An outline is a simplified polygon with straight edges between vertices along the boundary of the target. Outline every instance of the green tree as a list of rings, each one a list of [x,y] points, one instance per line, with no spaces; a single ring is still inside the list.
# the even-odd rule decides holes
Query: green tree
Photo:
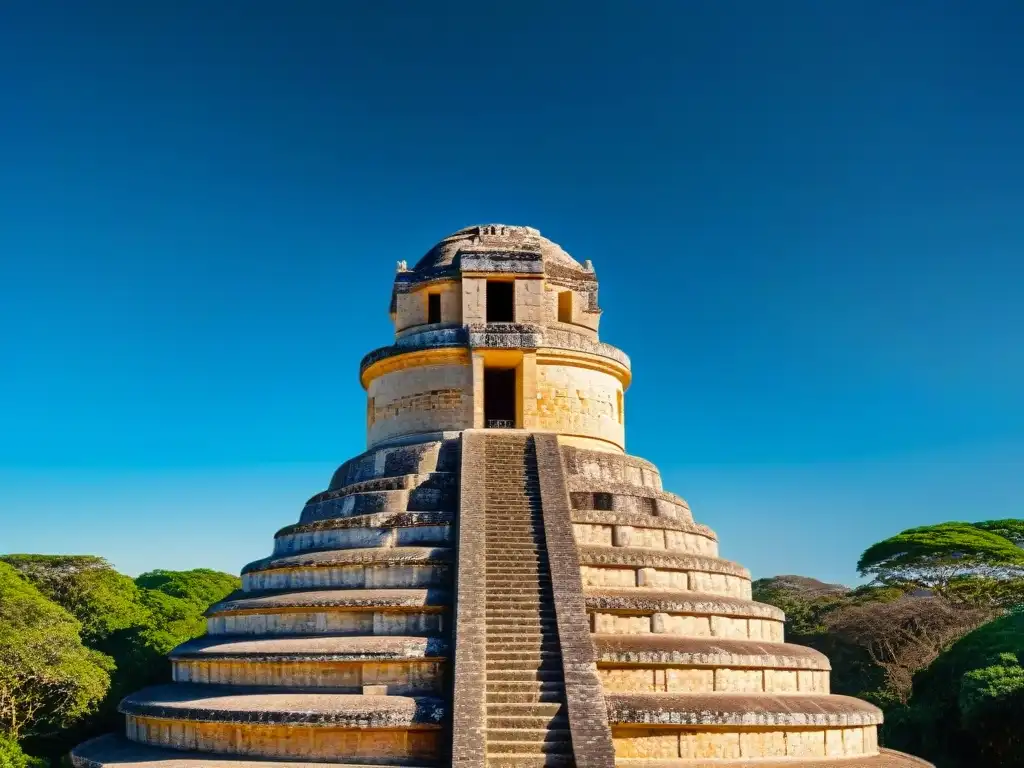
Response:
[[[147,623],[148,619],[146,608],[142,604],[140,591],[132,579],[117,572],[104,558],[81,555],[52,555],[14,554],[0,556],[0,560],[12,566],[50,599],[58,604],[77,618],[82,626],[81,634],[84,641],[94,647],[115,632]]]
[[[113,660],[108,695],[89,717],[44,737],[30,737],[26,744],[31,751],[56,759],[76,743],[120,726],[117,703],[126,695],[143,687],[169,681],[170,665],[166,655],[177,645],[205,632],[204,612],[209,605],[241,586],[238,577],[207,569],[188,571],[155,571],[139,577],[138,582],[117,572],[102,558],[87,556],[8,555],[0,559],[8,562],[55,602],[80,619],[85,626],[83,637],[87,645]]]
[[[79,633],[80,624],[72,615],[48,599],[13,568],[5,563],[0,563],[0,730],[15,740],[23,735],[61,728],[82,718],[94,710],[107,691],[111,666],[109,658],[84,646]]]
[[[0,732],[0,768],[46,768],[47,761],[26,755],[16,740]]]
[[[857,566],[861,575],[873,577],[880,584],[901,584],[926,589],[952,602],[968,600],[973,604],[1003,607],[1016,601],[1020,588],[1005,589],[1007,585],[1024,578],[1024,550],[1019,545],[1024,521],[1011,519],[978,523],[950,522],[910,529],[872,545],[862,555]]]
[[[141,588],[159,591],[169,596],[183,599],[192,603],[202,611],[241,587],[240,579],[236,576],[210,569],[193,569],[186,571],[153,570],[142,574],[135,579],[135,583]]]
[[[1024,758],[1019,725],[1024,715],[1024,673],[1021,662],[1024,657],[1024,612],[1015,612],[991,621],[960,639],[914,678],[913,692],[906,710],[887,716],[886,730],[890,746],[904,749],[934,761],[942,768],[1007,768],[1024,764]]]
[[[905,703],[911,694],[914,674],[928,665],[956,640],[991,619],[992,615],[988,610],[958,606],[936,597],[903,596],[895,600],[878,600],[858,603],[852,602],[833,611],[826,619],[831,634],[836,638],[864,649],[873,663],[884,672],[884,687],[864,694],[878,704]]]

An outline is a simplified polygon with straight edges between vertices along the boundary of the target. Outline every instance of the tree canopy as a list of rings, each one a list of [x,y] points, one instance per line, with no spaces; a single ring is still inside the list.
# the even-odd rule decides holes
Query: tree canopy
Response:
[[[979,599],[977,588],[983,583],[975,582],[971,589],[963,590],[964,579],[984,579],[992,588],[1010,580],[1024,578],[1024,550],[1016,542],[1024,540],[1024,520],[998,520],[979,523],[951,522],[909,529],[870,546],[862,555],[857,566],[862,575],[871,576],[881,583],[906,583],[930,590],[951,600],[968,596]]]
[[[81,635],[86,644],[96,644],[116,631],[146,623],[146,611],[141,602],[140,591],[132,579],[119,573],[103,558],[93,556],[14,554],[0,557],[0,561],[5,562],[16,569],[45,595],[71,613],[82,624]]]
[[[241,583],[238,577],[210,569],[195,569],[184,571],[172,571],[159,569],[144,573],[135,579],[136,585],[144,589],[157,590],[169,596],[186,600],[198,606],[203,610],[241,587]]]
[[[92,703],[91,715],[74,723],[69,717],[60,733],[45,732],[43,739],[26,730],[30,751],[56,758],[77,742],[118,727],[117,702],[125,695],[142,687],[167,681],[171,672],[167,653],[181,643],[205,633],[205,609],[241,586],[238,577],[208,569],[185,571],[152,571],[134,580],[115,571],[109,563],[99,557],[71,555],[8,555],[0,557],[0,563],[22,587],[32,590],[41,604],[63,616],[80,647],[80,652],[88,654],[110,677],[102,686],[107,695]],[[0,630],[11,630],[11,625],[0,616]],[[82,680],[88,682],[89,674],[84,674]]]
[[[67,725],[93,711],[108,690],[110,659],[84,646],[79,633],[80,624],[71,614],[48,599],[11,566],[0,562],[0,729],[13,738]]]
[[[947,765],[980,766],[1011,766],[1024,764],[1024,733],[1020,728],[1024,710],[1024,613],[1018,611],[995,619],[961,638],[914,678],[914,689],[907,708],[893,717],[892,745]]]

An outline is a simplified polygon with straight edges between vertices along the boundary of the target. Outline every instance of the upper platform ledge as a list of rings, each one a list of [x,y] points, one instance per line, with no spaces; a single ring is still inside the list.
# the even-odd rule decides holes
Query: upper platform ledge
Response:
[[[517,323],[486,323],[419,331],[407,334],[399,338],[394,344],[372,350],[361,359],[359,371],[361,376],[372,366],[384,359],[408,353],[435,349],[454,348],[471,348],[539,349],[544,348],[595,355],[613,361],[629,371],[631,364],[628,355],[618,348],[582,334],[563,329],[556,329],[535,324]]]

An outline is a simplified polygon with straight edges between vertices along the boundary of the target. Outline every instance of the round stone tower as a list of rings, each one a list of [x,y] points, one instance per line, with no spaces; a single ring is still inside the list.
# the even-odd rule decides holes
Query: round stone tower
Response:
[[[394,345],[373,351],[362,360],[361,377],[367,392],[368,446],[480,428],[512,428],[558,433],[567,441],[597,449],[624,450],[623,395],[630,377],[628,356],[600,340],[596,274],[590,263],[580,264],[533,228],[489,225],[463,229],[439,242],[412,269],[400,261],[390,304],[396,337]]]
[[[624,452],[624,393],[631,379],[628,357],[597,338],[600,315],[595,271],[528,227],[488,225],[463,229],[438,243],[411,268],[400,260],[391,300],[395,343],[367,354],[359,368],[367,399],[367,450],[341,465],[325,490],[307,501],[296,523],[277,532],[272,554],[244,567],[242,591],[208,609],[208,633],[171,653],[174,682],[135,693],[120,702],[127,730],[81,744],[71,755],[78,768],[255,768],[268,765],[450,766],[458,768],[785,766],[789,768],[902,768],[927,764],[877,747],[878,708],[856,699],[829,694],[829,660],[817,651],[784,643],[782,611],[751,600],[750,573],[720,556],[715,532],[695,521],[685,500],[663,489],[656,466]]]

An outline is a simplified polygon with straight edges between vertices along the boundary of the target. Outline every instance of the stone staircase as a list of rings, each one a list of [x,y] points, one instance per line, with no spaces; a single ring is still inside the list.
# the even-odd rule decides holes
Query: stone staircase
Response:
[[[574,767],[562,663],[547,555],[536,459],[532,438],[526,435],[488,435],[485,448],[486,522],[486,762],[492,768],[537,768],[549,766]]]

